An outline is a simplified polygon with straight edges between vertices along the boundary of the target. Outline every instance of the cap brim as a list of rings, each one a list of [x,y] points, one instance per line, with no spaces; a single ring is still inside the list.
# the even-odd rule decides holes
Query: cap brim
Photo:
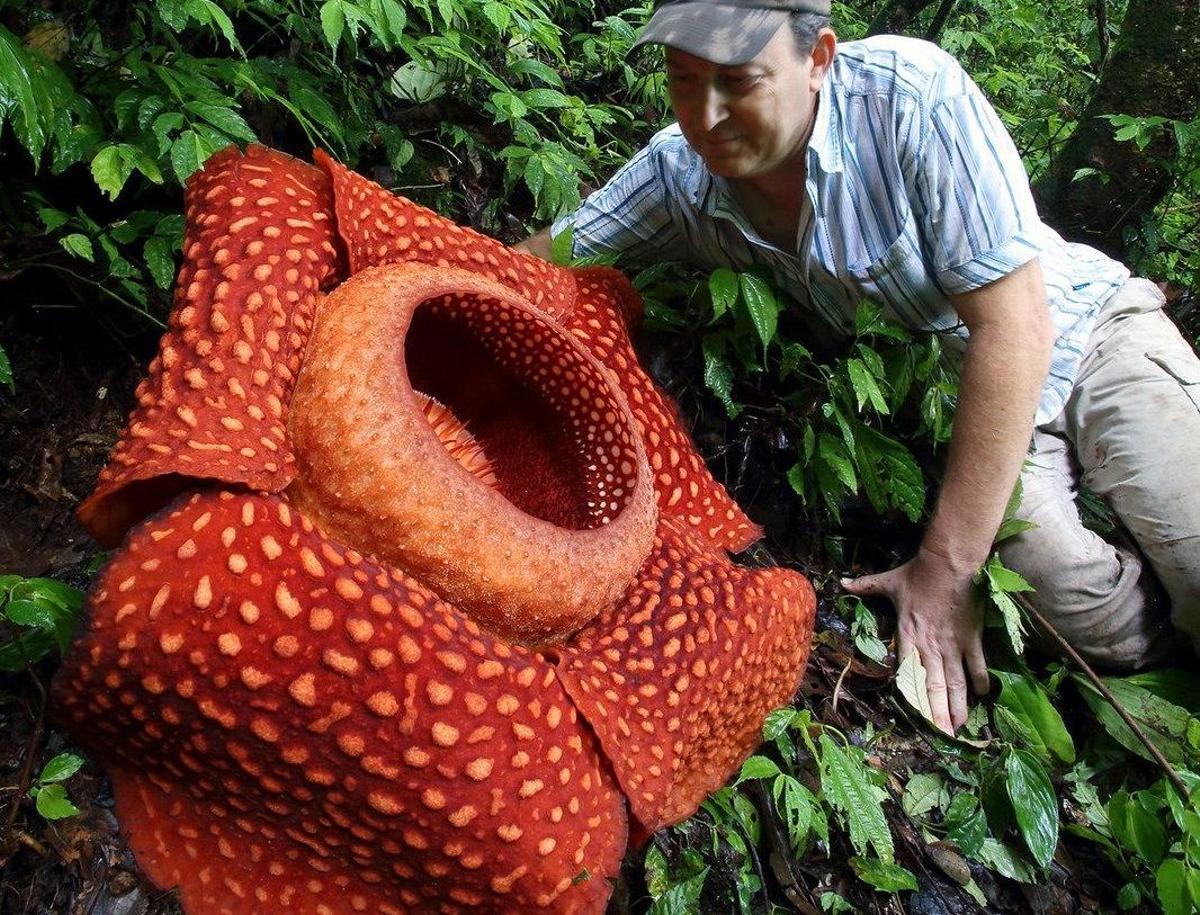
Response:
[[[746,63],[758,55],[781,26],[788,21],[789,14],[786,10],[758,9],[701,2],[677,2],[662,6],[654,13],[644,30],[634,43],[634,48],[651,43],[659,43],[721,65],[734,66]]]

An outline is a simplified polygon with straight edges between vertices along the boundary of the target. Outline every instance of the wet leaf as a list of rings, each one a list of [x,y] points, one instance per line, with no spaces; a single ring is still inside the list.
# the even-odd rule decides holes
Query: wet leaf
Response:
[[[1059,822],[1056,796],[1049,778],[1036,756],[1026,750],[1012,750],[1005,760],[1006,784],[1019,831],[1034,860],[1043,867],[1049,864],[1057,847]]]

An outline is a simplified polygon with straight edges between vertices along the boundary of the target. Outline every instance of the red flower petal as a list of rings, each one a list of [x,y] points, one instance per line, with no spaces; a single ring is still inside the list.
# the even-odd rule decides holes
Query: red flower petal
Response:
[[[188,912],[364,911],[602,912],[626,841],[625,811],[609,770],[551,667],[539,656],[495,641],[420,585],[329,541],[278,497],[224,494],[194,495],[137,528],[90,594],[92,626],[67,657],[53,689],[59,714],[82,745],[113,774],[121,823],[149,876],[161,886],[179,885]]]
[[[441,267],[454,266],[480,274],[510,287],[548,314],[560,316],[570,313],[575,295],[575,283],[571,272],[528,254],[512,250],[497,241],[447,219],[385,189],[343,166],[323,151],[317,149],[313,158],[328,172],[332,180],[339,231],[349,253],[351,274],[372,266],[415,261]]]
[[[721,786],[761,740],[761,724],[769,711],[790,701],[799,684],[808,657],[815,616],[815,594],[804,576],[782,569],[751,570],[737,567],[721,552],[676,520],[662,519],[653,552],[623,602],[580,632],[560,653],[558,671],[566,689],[597,734],[638,821],[650,832],[679,821],[692,814],[706,795]]]
[[[746,515],[708,471],[684,427],[675,404],[661,392],[640,365],[628,334],[625,316],[641,313],[641,300],[625,276],[610,268],[590,268],[577,271],[578,295],[574,312],[565,320],[565,326],[585,342],[597,359],[612,371],[642,429],[646,449],[654,477],[660,512],[684,523],[712,543],[736,553],[761,537],[761,531]]]
[[[103,545],[114,546],[131,525],[200,478],[272,492],[282,490],[294,475],[294,461],[285,430],[285,414],[320,287],[337,276],[341,268],[333,234],[331,193],[327,176],[321,171],[275,151],[252,145],[243,156],[234,146],[215,155],[188,184],[184,257],[169,327],[137,393],[137,406],[91,497],[80,508],[81,521]]]

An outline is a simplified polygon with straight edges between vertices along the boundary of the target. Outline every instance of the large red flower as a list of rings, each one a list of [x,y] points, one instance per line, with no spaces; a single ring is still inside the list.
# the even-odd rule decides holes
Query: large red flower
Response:
[[[811,586],[792,571],[740,569],[727,558],[759,534],[701,462],[672,406],[638,365],[627,333],[641,300],[617,270],[558,268],[456,225],[363,179],[318,152],[316,168],[261,147],[221,152],[188,184],[186,241],[174,312],[125,433],[80,516],[102,543],[123,542],[89,594],[90,624],[59,672],[54,693],[62,721],[113,777],[120,819],[145,870],[160,886],[179,886],[186,910],[193,912],[602,912],[629,835],[625,799],[640,834],[686,818],[753,748],[765,712],[791,698],[807,658],[815,608]]]

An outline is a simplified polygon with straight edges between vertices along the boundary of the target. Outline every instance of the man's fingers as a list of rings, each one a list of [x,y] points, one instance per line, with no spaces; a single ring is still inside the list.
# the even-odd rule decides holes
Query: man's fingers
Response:
[[[967,670],[970,676],[973,690],[977,696],[985,696],[990,690],[990,681],[985,658],[981,643],[977,638],[964,655]]]
[[[885,574],[865,575],[856,579],[842,578],[839,583],[849,593],[858,596],[870,596],[885,595],[889,593],[886,585]]]
[[[955,732],[966,722],[968,713],[967,694],[967,683],[961,659],[957,655],[947,656],[944,662],[945,678],[947,693],[947,701],[952,727],[951,733]]]
[[[948,704],[947,687],[942,658],[935,654],[929,653],[921,658],[926,670],[926,689],[929,700],[934,723],[938,727],[949,734],[953,734],[953,728]]]

